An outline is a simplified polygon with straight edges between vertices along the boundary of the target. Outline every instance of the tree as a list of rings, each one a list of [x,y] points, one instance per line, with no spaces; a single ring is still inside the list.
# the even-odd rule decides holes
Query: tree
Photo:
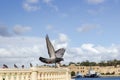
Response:
[[[69,65],[74,64],[76,64],[74,62],[70,62]]]
[[[90,66],[90,62],[87,60],[84,62],[85,61],[81,62],[81,66]]]
[[[64,64],[62,66],[66,67],[68,65]]]
[[[95,66],[98,65],[94,62],[90,62],[90,66]]]
[[[77,65],[81,65],[81,63],[79,62],[77,62]]]
[[[107,66],[105,62],[106,61],[101,61],[101,62],[97,64],[100,66]]]

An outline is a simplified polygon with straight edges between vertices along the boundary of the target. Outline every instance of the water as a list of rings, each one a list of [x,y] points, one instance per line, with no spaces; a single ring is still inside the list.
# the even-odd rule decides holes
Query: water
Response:
[[[120,80],[120,77],[106,77],[102,78],[81,78],[71,79],[74,80]]]

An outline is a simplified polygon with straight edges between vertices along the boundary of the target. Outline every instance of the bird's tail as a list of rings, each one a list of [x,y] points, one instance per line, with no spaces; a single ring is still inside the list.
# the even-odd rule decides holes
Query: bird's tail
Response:
[[[39,58],[40,61],[45,59],[42,57]]]
[[[42,62],[47,63],[45,58],[41,57],[38,59]]]

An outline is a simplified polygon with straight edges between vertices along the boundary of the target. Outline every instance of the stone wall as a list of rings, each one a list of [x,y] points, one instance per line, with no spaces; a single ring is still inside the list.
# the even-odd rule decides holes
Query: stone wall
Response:
[[[65,68],[39,68],[33,67],[29,69],[10,69],[8,68],[4,69],[0,69],[0,80],[70,80],[71,76],[70,75],[69,69]]]
[[[120,66],[115,67],[113,66],[107,66],[103,67],[102,65],[102,67],[98,66],[76,66],[75,64],[71,64],[71,65],[67,67],[70,69],[70,72],[75,72],[76,75],[78,71],[79,72],[83,75],[86,75],[88,72],[90,68],[90,67],[95,71],[101,73],[105,75],[108,73],[110,73],[112,75],[119,75],[120,77]],[[112,74],[113,73],[115,74]]]

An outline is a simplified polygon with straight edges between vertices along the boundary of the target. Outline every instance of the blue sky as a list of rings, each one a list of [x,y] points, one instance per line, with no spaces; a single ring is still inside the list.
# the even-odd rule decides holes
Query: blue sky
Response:
[[[120,37],[119,39],[120,29],[120,1],[118,0],[17,0],[1,0],[0,3],[0,41],[1,45],[0,48],[1,60],[5,58],[7,53],[7,57],[9,57],[8,61],[4,62],[3,61],[0,65],[3,63],[10,65],[14,63],[19,64],[17,65],[25,64],[24,60],[20,62],[17,58],[20,56],[23,57],[22,54],[26,53],[27,58],[30,54],[30,57],[34,58],[35,60],[30,61],[29,58],[25,60],[28,62],[32,62],[34,64],[41,64],[37,59],[37,57],[42,56],[47,56],[47,53],[45,43],[45,35],[48,34],[56,49],[58,48],[65,47],[66,51],[65,55],[66,61],[62,63],[67,63],[76,56],[79,57],[75,60],[76,62],[85,60],[96,61],[106,60],[113,59],[119,59],[120,45]],[[14,58],[10,56],[14,54]],[[88,57],[90,56],[94,58],[93,59]],[[43,47],[42,48],[41,43],[43,43]],[[99,59],[97,60],[95,59],[99,57]],[[112,56],[107,56],[110,54]],[[43,52],[43,54],[40,53]]]

